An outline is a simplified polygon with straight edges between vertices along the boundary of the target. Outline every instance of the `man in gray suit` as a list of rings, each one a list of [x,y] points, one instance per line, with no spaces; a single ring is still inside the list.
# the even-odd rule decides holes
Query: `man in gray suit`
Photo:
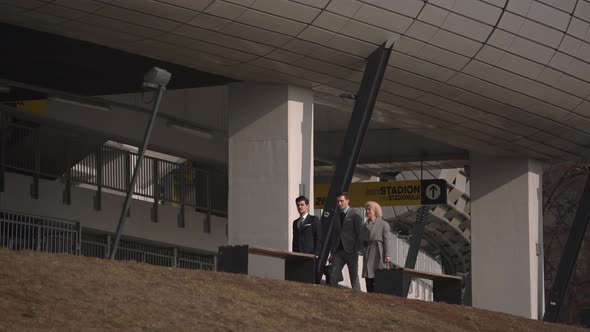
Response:
[[[361,249],[360,235],[362,224],[362,215],[349,207],[349,196],[347,192],[343,192],[338,195],[338,210],[334,213],[330,247],[331,253],[328,260],[332,263],[332,267],[330,279],[330,286],[337,286],[344,265],[348,267],[351,284],[353,289],[360,290],[360,286],[358,278],[358,253]]]

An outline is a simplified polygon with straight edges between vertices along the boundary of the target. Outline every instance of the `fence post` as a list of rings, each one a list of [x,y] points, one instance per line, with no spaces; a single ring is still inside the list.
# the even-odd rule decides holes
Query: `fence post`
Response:
[[[38,129],[33,129],[34,149],[34,170],[33,183],[31,187],[31,197],[36,200],[39,199],[39,188],[40,166],[40,134]]]
[[[7,121],[7,116],[5,112],[1,112],[0,115],[0,192],[5,192],[5,177],[6,165],[7,143],[7,134],[8,136],[7,128],[8,126]]]
[[[72,166],[71,147],[67,138],[64,138],[65,159],[66,167],[66,171],[65,188],[63,196],[63,203],[67,205],[71,205],[71,186],[72,170]]]
[[[185,164],[184,163],[180,165],[180,199],[180,210],[178,218],[178,227],[180,228],[184,228],[185,226],[185,196],[186,192],[185,187],[186,178],[185,174],[186,170]]]
[[[206,179],[206,198],[207,209],[206,216],[204,222],[204,230],[203,228],[204,233],[210,233],[211,231],[211,225],[212,203],[212,182],[213,172],[210,168],[209,170]]]
[[[76,238],[76,255],[82,255],[81,241],[82,235],[82,229],[81,224],[80,222],[76,222],[77,237]]]
[[[125,151],[124,163],[125,171],[124,175],[125,177],[125,191],[129,191],[131,183],[130,184],[131,173],[130,175],[131,169],[130,171],[131,163],[131,154],[129,151]]]
[[[102,210],[102,195],[103,177],[102,179],[103,171],[103,149],[101,145],[97,145],[95,163],[96,175],[96,180],[97,190],[95,196],[94,209],[98,211]]]
[[[105,256],[104,258],[106,259],[110,257],[111,243],[111,237],[110,235],[106,235],[106,241]]]
[[[159,199],[161,188],[160,190],[159,167],[159,161],[156,157],[152,159],[153,164],[153,168],[152,166],[153,172],[153,196],[154,200],[152,210],[152,218],[151,218],[153,222],[158,222],[158,213]]]
[[[195,211],[199,211],[199,183],[199,179],[201,172],[201,170],[196,168],[197,167],[193,166],[193,170],[194,178],[193,182],[194,188],[194,209]]]
[[[125,164],[125,184],[126,192],[130,192],[132,197],[135,192],[134,187],[134,183],[132,188],[131,179],[131,156],[132,156],[131,152],[127,151],[126,152],[126,156],[124,166]],[[130,217],[130,207],[128,207],[128,208],[125,212],[126,217]],[[136,165],[139,161],[139,157],[136,163]]]
[[[172,267],[177,268],[178,268],[178,252],[177,248],[173,248],[173,258]]]
[[[41,244],[41,234],[42,230],[41,226],[39,222],[36,223],[37,235],[37,246],[36,250],[39,251],[43,250],[42,249]]]

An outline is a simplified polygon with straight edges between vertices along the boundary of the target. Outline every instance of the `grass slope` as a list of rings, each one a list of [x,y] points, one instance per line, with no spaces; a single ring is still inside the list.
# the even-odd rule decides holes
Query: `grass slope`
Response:
[[[509,315],[465,307],[408,300],[392,296],[360,293],[349,290],[221,273],[164,268],[130,262],[113,261],[71,256],[28,252],[15,252],[0,248],[0,310],[3,314],[0,324],[0,330],[164,330],[168,331],[193,330],[323,330],[474,331],[507,331],[511,330],[538,331],[575,331],[572,327],[550,324]]]

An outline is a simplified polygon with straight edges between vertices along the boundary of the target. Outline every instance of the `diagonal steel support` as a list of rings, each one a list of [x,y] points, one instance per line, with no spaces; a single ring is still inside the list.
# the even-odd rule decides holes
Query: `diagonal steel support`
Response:
[[[317,275],[321,276],[329,254],[329,246],[333,224],[332,223],[334,212],[337,206],[337,196],[339,193],[347,190],[351,182],[354,170],[358,161],[363,142],[367,131],[377,97],[390,56],[392,45],[383,44],[369,56],[363,77],[345,137],[339,161],[337,163],[328,194],[323,210],[321,221],[322,229],[327,230],[325,235],[324,242],[319,262],[317,266]]]
[[[565,297],[567,289],[572,277],[576,263],[577,258],[582,244],[590,218],[590,176],[589,174],[582,195],[579,201],[578,206],[570,231],[563,254],[561,258],[553,285],[549,292],[547,305],[543,320],[549,322],[556,322],[559,314],[560,309]]]
[[[112,248],[110,252],[110,258],[115,260],[119,242],[121,237],[130,203],[134,189],[145,154],[156,118],[160,103],[166,86],[160,85],[157,88],[157,95],[153,107],[152,114],[145,132],[141,148],[134,170],[127,192],[126,197],[121,212]]]
[[[419,206],[416,217],[416,221],[414,225],[409,247],[408,252],[405,263],[404,268],[414,269],[415,267],[420,248],[420,244],[423,238],[425,227],[427,223],[430,209],[428,206]],[[411,280],[409,278],[404,286],[405,294],[403,294],[403,298],[407,297]]]

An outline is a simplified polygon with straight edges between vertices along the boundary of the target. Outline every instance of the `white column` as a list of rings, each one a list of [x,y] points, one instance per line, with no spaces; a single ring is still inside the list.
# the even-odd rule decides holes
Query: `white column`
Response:
[[[543,288],[543,256],[537,254],[537,247],[542,248],[542,166],[539,162],[522,158],[501,158],[471,154],[471,252],[473,303],[474,307],[503,312],[535,319],[542,317],[544,307]]]
[[[312,200],[313,194],[313,95],[311,90],[279,84],[245,83],[234,83],[229,86],[228,95],[229,121],[229,175],[228,240],[229,244],[245,244],[283,250],[291,250],[292,229],[291,222],[298,217],[295,202],[296,197],[303,194]],[[250,256],[250,273],[257,275],[282,279],[284,275],[283,264],[275,260]]]

